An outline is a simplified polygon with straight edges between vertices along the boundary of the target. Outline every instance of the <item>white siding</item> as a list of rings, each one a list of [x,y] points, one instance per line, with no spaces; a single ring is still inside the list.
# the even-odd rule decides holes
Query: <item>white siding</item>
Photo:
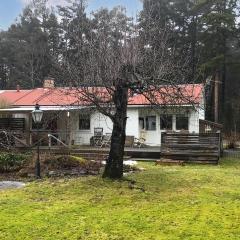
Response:
[[[139,110],[137,109],[128,109],[127,114],[127,118],[128,116],[127,120],[126,131],[126,135],[130,136],[134,136],[138,138],[139,136]]]
[[[110,118],[100,113],[96,112],[91,115],[91,130],[92,136],[94,133],[94,128],[103,128],[103,134],[110,133],[112,132],[113,124]]]
[[[192,133],[198,133],[199,131],[199,112],[195,110],[192,110],[189,114],[189,132]]]
[[[113,124],[110,118],[98,112],[95,112],[91,113],[91,117],[90,130],[79,130],[79,118],[80,111],[84,111],[85,110],[80,110],[79,112],[75,112],[71,113],[71,132],[72,130],[71,139],[75,141],[73,142],[77,145],[89,145],[90,143],[90,139],[94,134],[94,128],[103,128],[103,134],[110,133],[112,132]],[[138,124],[138,109],[130,109],[127,111],[127,115],[128,119],[127,118],[126,134],[132,136],[138,137],[139,133]]]
[[[203,107],[199,107],[197,110],[199,115],[199,119],[204,120],[205,120],[205,111]]]
[[[79,130],[79,115],[82,110],[83,114],[86,110],[82,109],[74,112],[71,112],[70,115],[69,125],[71,130],[71,140],[74,140],[74,144],[79,145],[90,145],[90,139],[94,134],[94,128],[103,128],[103,134],[111,133],[113,125],[111,119],[98,112],[92,112],[90,120],[91,123],[90,130]],[[146,140],[146,144],[154,146],[159,146],[161,142],[161,134],[164,130],[160,130],[160,115],[167,112],[161,113],[160,109],[159,111],[154,111],[150,109],[136,108],[129,108],[127,112],[127,116],[126,135],[130,136],[134,136],[138,138],[141,136],[139,125],[139,117],[156,116],[156,130],[148,131],[144,131]],[[195,110],[193,109],[186,111],[186,108],[182,108],[184,109],[178,111],[168,110],[167,113],[173,115],[173,131],[176,131],[176,114],[187,114],[189,118],[189,131],[197,133],[199,132],[199,119],[204,112],[202,109]],[[66,114],[63,114],[59,120],[58,128],[62,130],[66,129]]]

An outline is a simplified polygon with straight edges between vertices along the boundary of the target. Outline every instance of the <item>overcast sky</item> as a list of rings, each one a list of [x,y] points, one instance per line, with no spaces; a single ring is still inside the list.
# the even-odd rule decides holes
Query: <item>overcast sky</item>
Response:
[[[21,12],[23,8],[29,1],[30,0],[0,0],[0,29],[7,29],[15,20]],[[128,15],[131,16],[136,16],[137,12],[141,11],[142,5],[140,0],[88,0],[88,10],[89,12],[93,10],[95,10],[101,7],[105,7],[112,8],[113,6],[120,5],[125,6],[127,10]],[[49,0],[49,4],[54,5],[64,4],[65,0]]]

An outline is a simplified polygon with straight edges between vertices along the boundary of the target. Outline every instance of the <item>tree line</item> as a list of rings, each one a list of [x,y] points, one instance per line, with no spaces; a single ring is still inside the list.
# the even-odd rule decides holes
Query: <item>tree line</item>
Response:
[[[183,62],[182,69],[185,73],[183,82],[205,82],[208,106],[207,113],[207,118],[213,121],[213,80],[216,73],[220,74],[220,121],[225,124],[225,129],[232,130],[240,127],[240,113],[239,108],[240,90],[240,83],[238,79],[240,75],[239,46],[239,0],[143,0],[143,8],[135,20],[128,16],[125,10],[119,6],[110,10],[102,8],[90,14],[86,12],[87,2],[83,0],[71,0],[68,5],[55,8],[49,8],[46,0],[33,0],[23,11],[16,22],[11,25],[8,30],[0,32],[0,89],[14,89],[18,83],[22,88],[41,87],[44,77],[49,76],[54,77],[57,85],[61,87],[70,76],[66,69],[74,69],[74,75],[78,77],[78,85],[87,85],[102,84],[94,66],[90,63],[86,66],[86,62],[90,55],[96,57],[92,49],[96,49],[100,40],[103,48],[108,46],[103,44],[103,38],[97,36],[96,32],[101,32],[109,38],[105,43],[111,42],[114,46],[120,38],[119,34],[135,31],[136,37],[135,43],[142,46],[141,57],[148,60],[142,65],[138,67],[139,72],[144,71],[149,79],[153,77],[151,73],[156,71],[161,62],[162,49],[170,49],[172,58],[177,58],[177,62]],[[164,79],[174,78],[172,74],[164,72]],[[107,74],[104,63],[101,72],[102,76]],[[87,77],[87,71],[91,71],[93,79]],[[187,62],[187,67],[183,64]]]

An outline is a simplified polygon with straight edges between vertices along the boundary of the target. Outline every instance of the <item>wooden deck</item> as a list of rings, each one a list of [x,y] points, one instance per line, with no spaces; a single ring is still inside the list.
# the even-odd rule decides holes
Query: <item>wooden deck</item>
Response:
[[[75,147],[68,149],[62,147],[56,146],[52,146],[49,150],[49,147],[45,146],[43,146],[40,148],[42,152],[46,152],[59,153],[66,151],[68,151],[72,154],[81,154],[85,153],[100,154],[108,154],[110,149],[108,148],[103,148],[88,146],[81,146]],[[160,146],[156,147],[152,147],[136,148],[125,147],[125,156],[128,156],[133,158],[146,159],[156,159],[156,160],[160,158],[161,151]],[[35,146],[34,148],[31,149],[35,149]]]

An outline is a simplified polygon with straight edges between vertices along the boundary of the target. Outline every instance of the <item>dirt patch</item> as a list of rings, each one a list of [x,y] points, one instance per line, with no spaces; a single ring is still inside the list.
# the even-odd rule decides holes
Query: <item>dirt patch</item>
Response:
[[[93,175],[98,175],[102,166],[101,162],[97,161],[85,160],[85,159],[69,155],[53,155],[47,154],[41,156],[40,164],[41,166],[41,174],[43,177],[47,176],[47,177],[70,176]],[[19,171],[17,175],[20,177],[34,177],[35,175],[35,165],[36,157],[34,157],[34,158],[27,162],[23,168]]]
[[[106,163],[105,161],[87,160],[81,157],[69,155],[61,155],[45,154],[41,154],[40,160],[41,170],[41,177],[49,177],[53,178],[58,177],[75,177],[91,175],[96,175],[100,174],[101,170]],[[27,181],[35,179],[35,171],[36,155],[26,155],[26,160],[19,170],[13,171],[1,172],[0,176],[0,180],[11,180],[20,181],[26,179]],[[124,173],[129,174],[140,170],[134,165],[138,164],[132,161],[126,161],[124,165]]]

